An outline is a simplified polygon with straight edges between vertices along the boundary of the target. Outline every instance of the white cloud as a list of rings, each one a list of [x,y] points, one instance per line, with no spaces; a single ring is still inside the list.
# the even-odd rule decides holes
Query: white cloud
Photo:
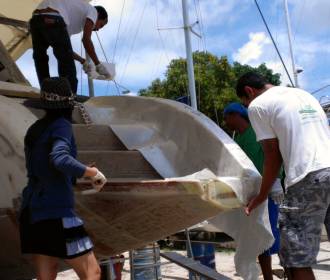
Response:
[[[293,43],[293,47],[296,67],[301,67],[305,70],[298,75],[299,86],[309,91],[313,91],[315,88],[319,88],[325,84],[326,78],[328,76],[327,71],[320,71],[326,62],[326,61],[330,62],[330,43],[327,41],[320,38],[317,40],[307,36],[301,36],[297,35]],[[248,64],[252,66],[257,66],[264,63],[275,72],[281,74],[281,80],[283,85],[290,84],[290,81],[270,39],[262,32],[256,32],[249,35],[249,41],[245,43],[233,54],[233,58],[239,62],[244,64]],[[276,42],[291,78],[293,79],[293,73],[286,29],[278,30],[276,38]],[[251,36],[255,34],[260,34],[257,36]]]
[[[256,33],[250,33],[249,36],[249,41],[240,48],[239,48],[237,52],[233,54],[233,56],[234,60],[239,62],[243,64],[253,63],[259,60],[262,54],[263,54],[264,48],[265,46],[270,44],[271,42],[264,32],[258,32]]]
[[[282,85],[287,85],[291,83],[270,39],[264,32],[249,33],[249,41],[246,43],[233,54],[233,59],[243,64],[248,64],[255,67],[263,63],[265,63],[268,68],[272,69],[275,73],[279,73],[281,76]],[[287,40],[287,36],[285,32],[280,32],[277,37],[277,44],[290,76],[293,80],[291,60],[290,58]],[[305,67],[305,65],[313,66],[314,48],[309,43],[305,42],[306,49],[301,51],[299,57],[299,63],[295,64]],[[307,82],[303,74],[299,75],[300,86],[305,87]],[[303,47],[303,41],[302,43],[299,38],[299,47]]]

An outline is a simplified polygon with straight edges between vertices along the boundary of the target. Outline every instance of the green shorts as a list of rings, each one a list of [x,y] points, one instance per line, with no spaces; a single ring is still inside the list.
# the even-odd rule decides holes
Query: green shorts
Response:
[[[279,224],[281,239],[280,252],[279,252],[281,263],[283,267],[310,267],[316,263],[316,259],[319,251],[321,233],[322,227],[330,201],[330,168],[326,168],[321,170],[309,173],[303,180],[288,188],[283,204],[280,207]]]

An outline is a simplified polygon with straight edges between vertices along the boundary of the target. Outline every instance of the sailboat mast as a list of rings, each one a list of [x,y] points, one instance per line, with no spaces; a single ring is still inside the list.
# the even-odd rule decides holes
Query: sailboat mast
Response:
[[[196,94],[195,83],[194,70],[193,59],[191,43],[191,27],[189,21],[189,15],[188,11],[187,0],[182,0],[183,19],[184,25],[185,40],[186,52],[187,64],[188,74],[189,90],[191,102],[191,106],[195,109],[197,110],[197,103]]]
[[[88,78],[88,83],[89,93],[89,97],[93,97],[95,96],[94,93],[94,85],[93,78],[88,75],[87,74]],[[86,59],[89,62],[87,63],[91,63],[91,59],[89,55],[87,53],[87,52],[85,53]]]
[[[293,52],[292,39],[291,25],[289,12],[288,7],[288,1],[286,0],[284,0],[284,5],[286,20],[288,35],[289,46],[291,59],[292,63],[292,67],[294,79],[295,87],[299,87],[298,80],[298,73],[295,64]]]

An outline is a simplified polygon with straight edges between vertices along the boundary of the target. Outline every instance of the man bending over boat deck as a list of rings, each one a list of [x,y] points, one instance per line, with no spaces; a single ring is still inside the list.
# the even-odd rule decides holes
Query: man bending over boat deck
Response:
[[[259,172],[262,174],[263,169],[264,155],[261,145],[257,142],[255,133],[249,122],[247,109],[239,103],[230,103],[224,110],[224,118],[226,125],[231,131],[235,132],[234,139],[241,148],[251,160]],[[277,226],[278,220],[278,208],[283,199],[283,190],[281,184],[280,179],[276,179],[271,192],[268,198],[268,204],[269,218],[273,235],[275,239],[274,245],[258,257],[262,272],[265,280],[273,280],[272,265],[272,254],[279,254],[280,238],[279,230]]]
[[[300,280],[315,280],[314,274],[311,267],[316,263],[316,259],[319,249],[322,225],[325,219],[327,209],[330,202],[330,133],[326,116],[318,101],[310,94],[300,89],[271,85],[260,75],[251,72],[242,76],[238,81],[236,89],[237,94],[248,108],[249,119],[257,136],[257,140],[261,142],[265,155],[261,188],[259,194],[250,200],[246,208],[247,216],[257,207],[266,200],[283,162],[286,175],[285,183],[286,191],[284,202],[280,205],[279,224],[281,239],[279,252],[281,263],[285,268],[289,279]]]
[[[47,50],[50,45],[53,49],[53,51],[58,63],[58,72],[59,76],[67,78],[70,83],[72,92],[76,93],[78,82],[76,75],[76,69],[74,60],[79,61],[83,66],[85,72],[89,71],[90,67],[87,61],[73,51],[70,39],[71,35],[80,33],[83,30],[82,43],[87,53],[96,66],[96,71],[101,75],[110,76],[110,74],[105,66],[99,60],[96,54],[93,43],[91,39],[92,31],[97,31],[107,24],[108,20],[108,15],[106,11],[103,7],[99,6],[94,7],[82,0],[43,0],[33,13],[30,23],[30,30],[32,38],[33,52],[33,56],[40,86],[44,79],[50,77]]]

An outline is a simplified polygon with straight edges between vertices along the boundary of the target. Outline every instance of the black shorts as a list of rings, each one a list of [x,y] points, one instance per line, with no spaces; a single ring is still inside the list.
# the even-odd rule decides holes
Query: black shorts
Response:
[[[44,220],[34,223],[30,223],[30,217],[29,210],[25,209],[21,214],[20,221],[20,229],[21,251],[24,254],[39,254],[65,259],[71,259],[85,254],[91,251],[93,247],[92,243],[85,229],[81,220],[77,217],[72,217]]]

